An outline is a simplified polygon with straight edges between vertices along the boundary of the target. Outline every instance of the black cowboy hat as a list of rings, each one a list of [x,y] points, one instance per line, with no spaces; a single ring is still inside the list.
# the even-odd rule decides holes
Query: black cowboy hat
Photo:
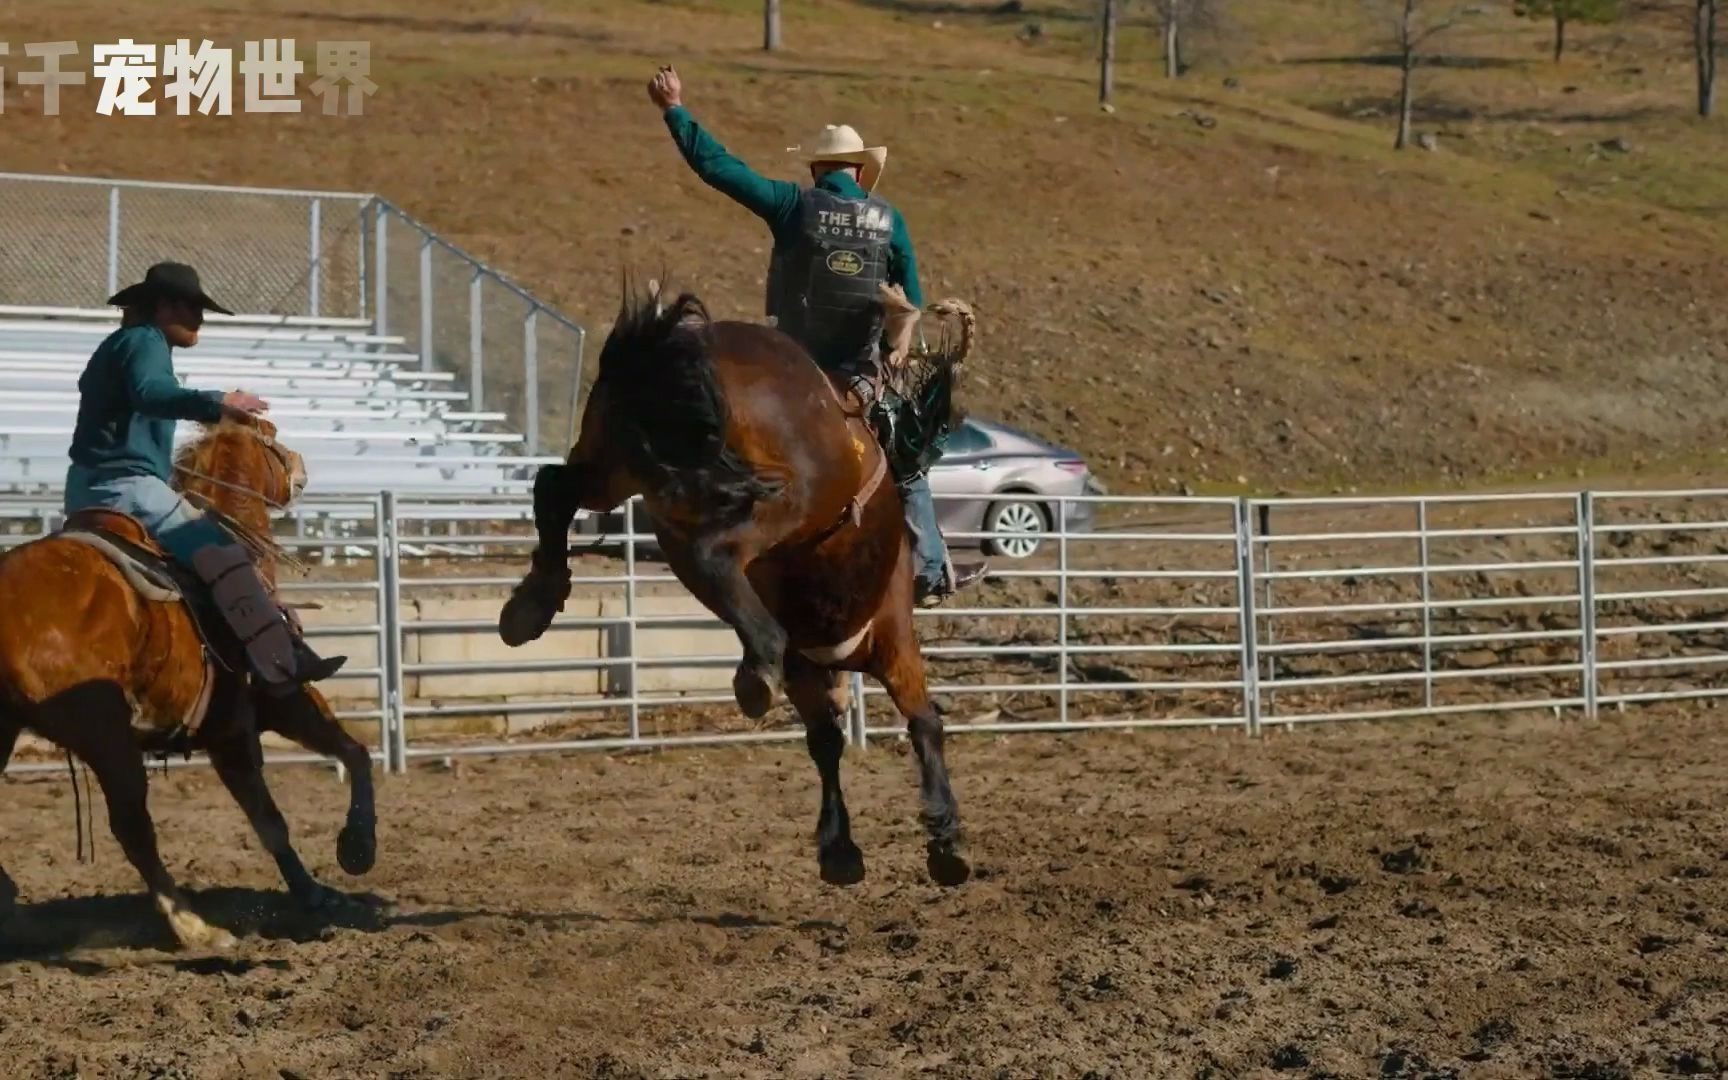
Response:
[[[161,297],[165,297],[196,303],[204,309],[232,316],[232,311],[218,304],[203,291],[197,271],[189,265],[173,262],[160,262],[149,268],[143,281],[124,288],[109,299],[107,304],[124,307]]]

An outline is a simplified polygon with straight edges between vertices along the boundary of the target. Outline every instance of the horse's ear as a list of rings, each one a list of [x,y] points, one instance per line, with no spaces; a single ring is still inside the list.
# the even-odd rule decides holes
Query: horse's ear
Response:
[[[664,314],[664,304],[661,298],[661,285],[658,279],[650,278],[648,285],[648,296],[653,303],[656,319]]]

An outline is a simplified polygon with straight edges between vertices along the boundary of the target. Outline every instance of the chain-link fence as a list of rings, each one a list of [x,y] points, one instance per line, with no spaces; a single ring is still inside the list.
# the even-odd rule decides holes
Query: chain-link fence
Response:
[[[150,264],[170,259],[195,265],[212,295],[239,314],[365,322],[374,333],[400,336],[421,356],[424,369],[453,372],[475,428],[502,427],[522,438],[472,436],[474,453],[561,457],[573,440],[584,347],[584,329],[381,198],[364,194],[222,187],[0,173],[0,244],[9,256],[0,262],[0,306],[100,308],[116,290],[141,278]]]
[[[148,266],[163,259],[185,262],[197,267],[209,291],[226,306],[243,313],[340,319],[368,318],[362,238],[367,195],[64,178],[0,173],[0,240],[9,256],[0,263],[0,303],[25,306],[100,308],[117,289],[141,279]]]
[[[455,372],[457,387],[469,394],[468,409],[479,414],[502,414],[501,422],[525,438],[518,451],[525,454],[562,456],[572,444],[585,341],[582,328],[383,200],[374,200],[367,218],[367,249],[376,272],[372,280],[374,323],[380,332],[406,337],[421,354],[423,368]]]

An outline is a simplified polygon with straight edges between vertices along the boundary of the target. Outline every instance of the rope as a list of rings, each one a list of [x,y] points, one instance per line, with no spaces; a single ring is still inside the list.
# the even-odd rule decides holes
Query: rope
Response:
[[[186,497],[200,510],[216,519],[217,523],[233,534],[237,541],[257,559],[266,559],[285,564],[302,576],[310,574],[310,565],[285,549],[272,537],[260,533],[230,516],[212,504],[208,499],[193,493],[186,493]]]

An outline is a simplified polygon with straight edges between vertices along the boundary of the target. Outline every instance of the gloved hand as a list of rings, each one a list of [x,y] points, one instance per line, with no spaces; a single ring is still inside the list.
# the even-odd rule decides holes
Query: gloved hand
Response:
[[[904,366],[911,351],[916,329],[921,313],[907,298],[901,286],[884,284],[879,286],[878,299],[884,310],[884,325],[883,336],[887,349],[884,359],[887,368],[898,369]]]

